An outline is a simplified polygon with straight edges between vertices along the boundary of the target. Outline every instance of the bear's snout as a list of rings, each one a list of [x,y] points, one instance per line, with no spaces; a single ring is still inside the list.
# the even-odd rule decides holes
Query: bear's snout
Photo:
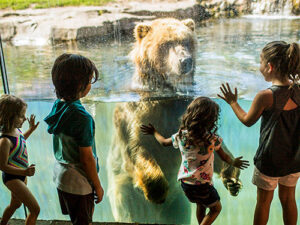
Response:
[[[193,68],[193,61],[192,57],[188,57],[186,58],[180,59],[180,62],[181,74],[186,74],[190,72],[191,72],[191,71]]]

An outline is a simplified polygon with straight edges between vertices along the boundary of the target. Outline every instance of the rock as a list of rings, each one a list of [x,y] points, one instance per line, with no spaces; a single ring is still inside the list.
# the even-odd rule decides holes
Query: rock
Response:
[[[99,41],[101,42],[113,39],[118,40],[133,38],[132,33],[133,29],[138,22],[164,17],[174,17],[179,19],[192,18],[199,21],[209,17],[209,15],[202,6],[198,5],[195,0],[185,0],[181,1],[159,1],[159,4],[152,4],[153,1],[134,2],[132,1],[122,1],[122,4],[110,4],[100,7],[70,7],[43,9],[30,9],[13,11],[11,10],[0,10],[0,16],[1,20],[0,27],[3,41],[10,41],[14,44],[20,45],[21,44],[46,44],[70,41]]]
[[[249,8],[248,4],[249,0],[227,0],[223,1],[217,0],[198,0],[197,2],[206,9],[209,14],[213,17],[215,18],[224,17],[228,18],[233,17],[247,13]]]
[[[289,13],[300,14],[300,5],[298,0],[283,1],[284,5],[279,9],[278,0],[259,0],[255,1],[247,0],[150,0],[137,0],[133,1],[125,0],[116,0],[118,1],[104,6],[76,7],[67,7],[43,9],[8,10],[0,10],[0,28],[2,40],[11,42],[17,45],[27,44],[32,45],[39,45],[71,41],[99,41],[131,39],[134,26],[138,22],[160,18],[171,17],[181,20],[189,18],[199,22],[208,18],[233,17],[247,13],[278,13],[278,10],[284,10],[285,13]]]
[[[12,22],[1,22],[0,25],[0,31],[1,37],[3,41],[9,41],[13,39],[13,38],[16,34],[16,27],[14,23]]]
[[[76,40],[77,34],[77,29],[67,28],[59,28],[53,27],[51,30],[50,39],[55,42],[59,42],[70,41]]]

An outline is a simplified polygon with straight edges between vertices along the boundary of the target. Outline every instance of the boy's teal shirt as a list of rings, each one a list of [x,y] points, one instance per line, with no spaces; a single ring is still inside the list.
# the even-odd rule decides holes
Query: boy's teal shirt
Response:
[[[85,109],[81,104],[80,100],[70,101],[62,101],[58,99],[55,102],[49,115],[44,119],[48,126],[48,132],[53,135],[53,145],[54,155],[57,161],[62,163],[69,164],[79,164],[80,162],[79,147],[92,147],[93,155],[96,161],[97,169],[97,173],[99,170],[98,161],[96,152],[95,141],[95,126],[94,121],[92,117]]]

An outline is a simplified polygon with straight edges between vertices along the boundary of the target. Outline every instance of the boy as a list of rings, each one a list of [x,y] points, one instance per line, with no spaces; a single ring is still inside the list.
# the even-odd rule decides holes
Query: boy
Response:
[[[53,135],[53,147],[55,159],[54,174],[54,181],[56,185],[61,209],[63,214],[69,214],[71,221],[74,225],[87,225],[92,222],[92,218],[94,207],[94,192],[96,196],[96,204],[101,202],[104,193],[97,173],[99,169],[95,145],[95,125],[92,117],[81,104],[80,99],[86,96],[89,92],[91,88],[91,84],[98,80],[99,73],[93,62],[81,55],[69,54],[63,54],[56,59],[51,72],[56,94],[58,99],[55,102],[49,115],[44,119],[48,126],[48,132]]]

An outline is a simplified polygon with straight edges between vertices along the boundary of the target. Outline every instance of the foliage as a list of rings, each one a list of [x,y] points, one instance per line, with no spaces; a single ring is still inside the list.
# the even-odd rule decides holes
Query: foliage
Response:
[[[48,8],[52,7],[73,6],[93,6],[91,5],[97,6],[105,4],[109,2],[112,2],[114,0],[1,0],[0,3],[0,9],[11,8],[15,10],[19,9],[23,9],[31,7],[32,8]]]

